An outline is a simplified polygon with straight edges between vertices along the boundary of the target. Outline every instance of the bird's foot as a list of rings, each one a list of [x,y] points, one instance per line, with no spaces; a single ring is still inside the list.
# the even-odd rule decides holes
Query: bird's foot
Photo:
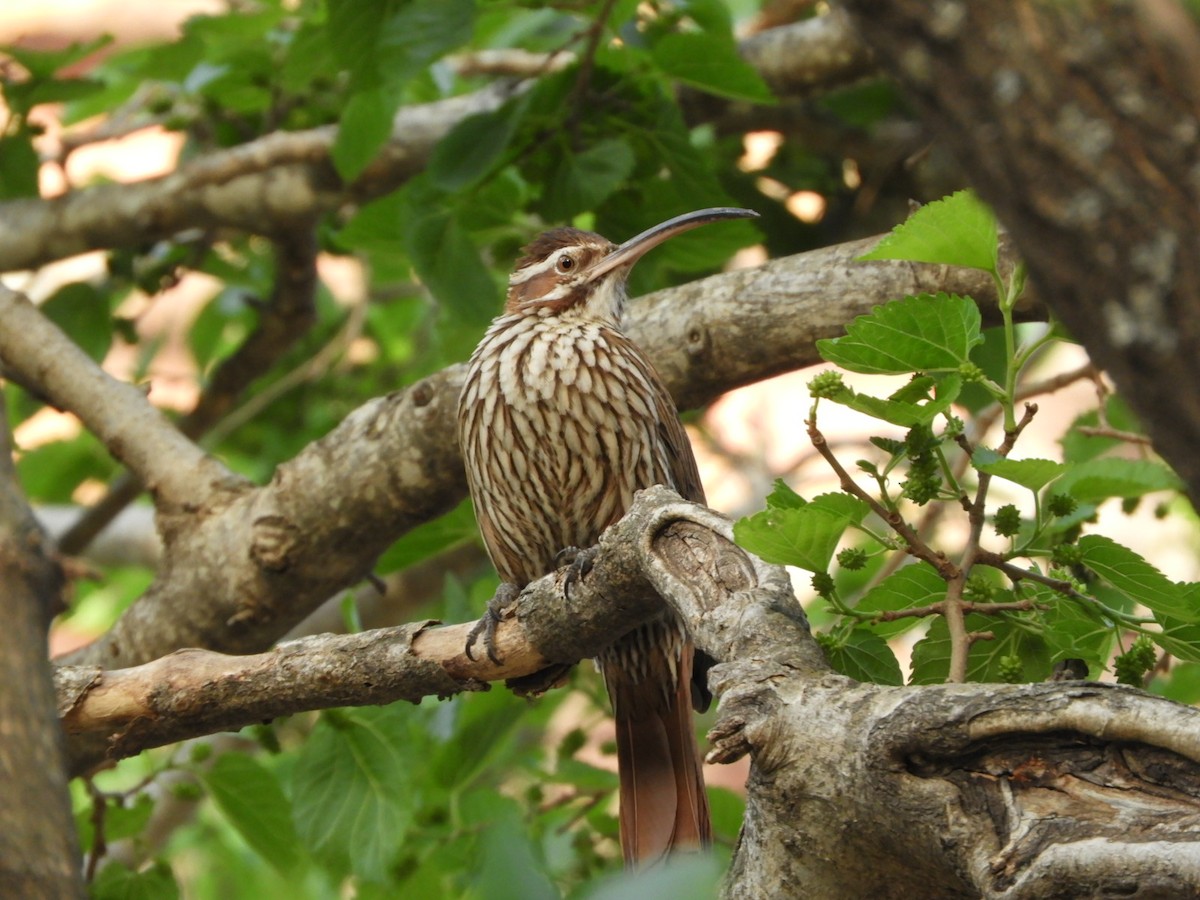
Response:
[[[502,583],[488,603],[485,614],[473,627],[467,636],[465,652],[469,659],[476,660],[473,648],[481,636],[483,645],[489,660],[496,665],[501,665],[501,660],[495,649],[495,631],[501,620],[511,615],[513,605],[521,591],[514,583]]]
[[[558,564],[568,566],[563,586],[565,598],[570,599],[570,592],[573,585],[584,578],[593,568],[595,558],[598,553],[598,547],[591,547],[584,549],[576,547],[568,547],[560,551],[556,558]]]

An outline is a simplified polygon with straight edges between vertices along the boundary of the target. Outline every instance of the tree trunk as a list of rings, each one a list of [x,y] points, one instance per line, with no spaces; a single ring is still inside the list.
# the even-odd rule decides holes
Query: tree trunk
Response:
[[[6,430],[0,432],[0,579],[4,627],[0,629],[0,766],[0,791],[4,812],[0,836],[0,896],[52,900],[83,896],[75,825],[67,791],[62,733],[56,717],[55,696],[46,655],[46,630],[60,600],[62,576],[58,565],[47,557],[45,540],[17,487]],[[7,420],[7,410],[0,394],[0,429]]]

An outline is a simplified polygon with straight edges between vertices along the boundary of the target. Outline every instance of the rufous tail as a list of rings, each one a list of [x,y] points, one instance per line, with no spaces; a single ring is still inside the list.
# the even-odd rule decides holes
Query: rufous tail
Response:
[[[688,641],[675,668],[674,688],[667,680],[646,679],[636,682],[605,673],[614,707],[620,788],[620,838],[627,867],[648,867],[674,852],[702,850],[711,844],[711,822],[699,750],[694,733],[691,685],[692,649]]]

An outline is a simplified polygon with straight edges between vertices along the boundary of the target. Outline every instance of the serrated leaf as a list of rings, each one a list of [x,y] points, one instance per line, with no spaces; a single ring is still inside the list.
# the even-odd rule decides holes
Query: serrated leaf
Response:
[[[847,326],[846,337],[817,341],[817,348],[824,359],[849,370],[869,374],[899,374],[955,370],[968,361],[971,349],[980,343],[980,313],[973,300],[956,295],[939,294],[909,296],[875,308],[869,315],[860,316]]]
[[[1102,535],[1086,535],[1079,540],[1077,545],[1082,552],[1082,563],[1127,597],[1156,613],[1161,613],[1186,622],[1200,622],[1200,604],[1192,601],[1182,586],[1171,581],[1136,552]]]
[[[806,505],[807,501],[794,490],[781,478],[778,478],[774,481],[772,491],[766,496],[766,502],[768,507],[777,509],[796,508]]]
[[[524,96],[491,112],[476,114],[461,121],[438,143],[431,155],[428,169],[430,177],[437,186],[448,191],[456,191],[475,183],[487,175],[503,156],[516,131],[527,106],[527,98]]]
[[[1155,617],[1162,629],[1161,634],[1152,634],[1151,637],[1165,650],[1181,660],[1200,664],[1200,624],[1193,622],[1185,622],[1167,615],[1155,613]]]
[[[850,631],[843,641],[839,641],[835,646],[825,646],[825,653],[832,667],[840,673],[858,681],[897,686],[903,684],[903,678],[898,661],[883,637],[866,627],[856,627]]]
[[[375,87],[359,91],[352,95],[343,110],[331,152],[331,158],[340,177],[347,182],[353,182],[381,150],[391,134],[393,119],[400,102],[400,93],[388,87]]]
[[[459,220],[457,212],[446,205],[443,195],[415,182],[404,193],[402,229],[403,244],[421,280],[444,308],[453,313],[461,324],[486,324],[501,310],[501,294],[483,263],[479,252]]]
[[[734,523],[734,535],[738,544],[768,562],[795,566],[816,572],[826,571],[842,535],[850,525],[860,523],[869,511],[867,504],[846,494],[824,494],[799,508],[769,509]]]
[[[899,225],[872,250],[858,259],[863,260],[902,260],[969,267],[995,272],[997,263],[997,233],[995,217],[990,208],[967,189],[940,200],[932,202],[920,208],[906,221]]]
[[[543,202],[543,211],[548,218],[555,221],[568,220],[579,213],[593,209],[611,195],[633,172],[635,155],[628,141],[619,137],[602,141],[578,154],[566,153],[559,160],[551,176]]]
[[[1053,663],[1069,658],[1084,659],[1092,673],[1102,671],[1107,663],[1116,637],[1116,631],[1112,624],[1090,610],[1079,601],[1064,597],[1048,589],[1038,589],[1037,601],[1045,607],[1040,614],[1045,627],[1044,635]]]
[[[977,682],[997,682],[1001,680],[1001,660],[1007,656],[1016,656],[1021,660],[1023,681],[1042,681],[1049,675],[1051,668],[1050,652],[1043,638],[1015,624],[1012,614],[988,615],[973,613],[964,617],[967,632],[991,632],[994,639],[973,641],[968,652],[967,680]],[[936,617],[926,636],[913,647],[911,684],[931,684],[944,682],[948,676],[951,644],[945,618]]]
[[[929,423],[951,405],[962,386],[961,376],[953,374],[943,378],[939,386],[936,398],[921,404],[893,399],[883,399],[860,393],[848,387],[829,400],[885,422],[905,427]]]
[[[299,860],[298,845],[291,815],[291,808],[276,777],[261,764],[245,753],[225,753],[201,777],[216,805],[251,847],[282,874],[287,875]]]
[[[1060,475],[1067,468],[1062,464],[1048,459],[1024,459],[1016,460],[1003,457],[989,448],[979,447],[972,456],[972,464],[976,470],[1013,482],[1036,492]]]
[[[709,34],[693,32],[672,32],[656,42],[651,54],[654,61],[664,72],[686,83],[712,94],[759,103],[773,103],[775,98],[757,71],[740,57],[733,41]]]
[[[350,871],[368,880],[383,880],[409,826],[415,806],[411,798],[410,767],[403,753],[409,730],[393,708],[327,711],[301,751],[293,774],[293,812],[296,831],[301,843],[318,858],[339,871]]]
[[[855,606],[856,610],[864,612],[875,612],[894,611],[932,605],[944,599],[947,587],[946,583],[932,566],[923,562],[916,562],[902,567],[885,578],[863,595]],[[908,617],[888,622],[872,623],[871,627],[878,633],[886,637],[903,632],[918,624],[922,620],[912,617]]]
[[[93,900],[176,900],[180,895],[179,888],[171,869],[164,861],[157,860],[148,868],[135,872],[122,863],[113,861],[102,867],[90,886],[89,897]]]
[[[1056,486],[1056,491],[1069,494],[1080,502],[1099,502],[1113,497],[1126,498],[1139,497],[1151,492],[1162,490],[1183,490],[1183,485],[1179,478],[1163,464],[1150,460],[1138,460],[1107,457],[1088,460],[1069,467]]]

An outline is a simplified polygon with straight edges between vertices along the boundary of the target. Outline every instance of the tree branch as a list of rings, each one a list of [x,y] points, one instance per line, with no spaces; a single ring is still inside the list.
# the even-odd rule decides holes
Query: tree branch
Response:
[[[366,576],[378,555],[407,530],[449,510],[465,497],[465,480],[457,447],[455,416],[463,368],[456,365],[356,410],[334,431],[279,467],[270,485],[216,495],[202,514],[171,522],[167,561],[151,589],[99,641],[67,657],[68,662],[121,668],[148,662],[181,647],[203,647],[224,652],[249,653],[263,651],[334,593]],[[731,388],[818,361],[813,341],[839,334],[845,321],[903,293],[942,290],[971,294],[994,309],[994,289],[984,272],[892,262],[852,263],[877,239],[868,239],[795,256],[657,293],[633,303],[628,330],[652,358],[681,407],[695,408]]]
[[[238,480],[222,466],[182,435],[147,399],[141,391],[108,375],[26,298],[0,284],[0,364],[26,384],[36,385],[38,392],[58,408],[72,411],[115,457],[137,474],[155,497],[156,504],[179,508],[204,501],[217,491],[233,488]]]
[[[484,689],[488,681],[520,678],[551,666],[595,656],[614,639],[658,614],[662,605],[655,590],[669,586],[693,617],[709,615],[677,568],[681,546],[671,541],[684,522],[696,527],[687,552],[696,555],[713,527],[724,533],[718,550],[736,565],[718,564],[723,579],[704,587],[718,593],[750,589],[757,578],[755,565],[729,543],[730,523],[715,513],[685,502],[663,487],[639,493],[628,515],[604,533],[592,570],[564,597],[562,572],[545,576],[524,590],[514,615],[499,624],[495,645],[503,664],[465,656],[468,624],[433,629],[430,621],[352,635],[321,635],[290,641],[258,656],[229,656],[202,650],[181,650],[138,667],[107,671],[85,666],[62,667],[57,671],[58,704],[71,749],[71,772],[81,774],[105,759],[119,759],[155,746],[307,710],[350,705],[374,705]],[[813,642],[807,637],[809,666],[823,665]]]
[[[394,120],[391,139],[353,185],[343,184],[329,159],[337,125],[296,132],[280,132],[186,163],[169,175],[130,184],[107,184],[75,190],[55,199],[21,199],[0,204],[0,271],[29,269],[86,251],[152,243],[191,229],[232,228],[258,234],[283,234],[305,225],[324,212],[383,196],[423,170],[434,147],[456,124],[471,115],[496,109],[518,89],[511,83],[499,82],[474,93],[401,109]],[[785,92],[844,83],[868,71],[867,55],[843,21],[834,17],[802,22],[761,33],[743,42],[743,52],[769,83]]]
[[[4,828],[0,828],[0,895],[33,898],[83,897],[76,830],[69,803],[62,737],[54,719],[54,695],[44,649],[48,624],[61,605],[62,573],[18,486],[7,426],[7,407],[0,391],[0,582],[3,586],[4,627],[0,631],[0,724],[0,791],[6,807]]]
[[[258,326],[236,350],[218,366],[193,409],[176,426],[183,435],[195,441],[230,411],[246,388],[270,369],[309,329],[315,320],[316,264],[317,248],[312,226],[276,240],[276,276],[271,296],[260,314]],[[106,494],[73,524],[60,539],[60,550],[67,554],[77,554],[142,491],[142,482],[128,472],[123,472],[114,481]]]

